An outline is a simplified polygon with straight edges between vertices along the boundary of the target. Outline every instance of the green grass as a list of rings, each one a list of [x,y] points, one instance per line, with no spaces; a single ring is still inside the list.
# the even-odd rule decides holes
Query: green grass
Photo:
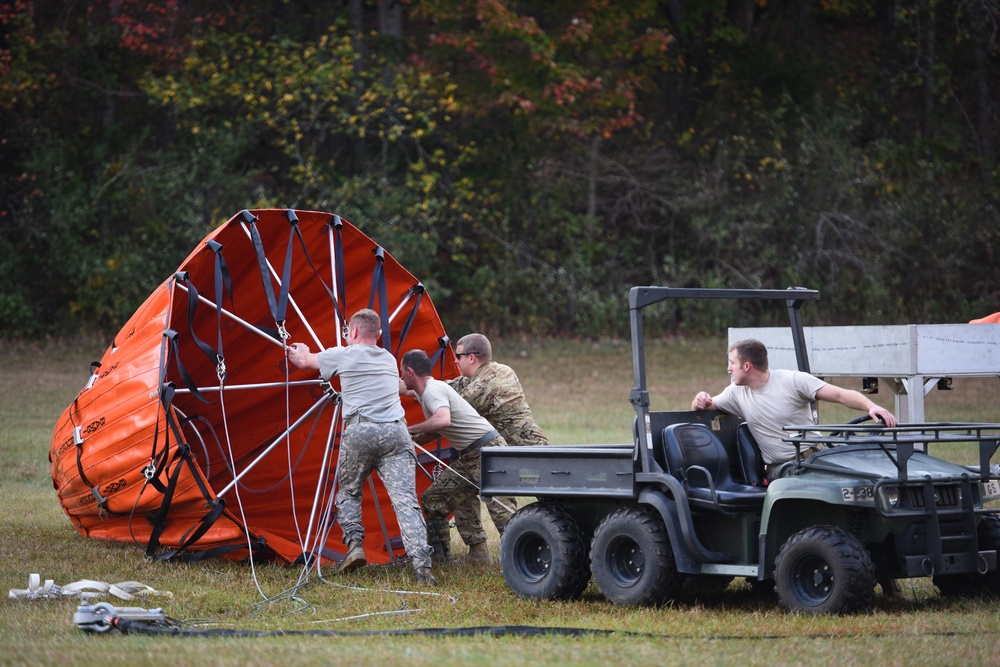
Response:
[[[680,600],[658,610],[610,606],[592,587],[576,602],[542,602],[517,599],[507,591],[496,565],[486,570],[454,566],[439,573],[440,587],[416,592],[410,572],[396,567],[371,567],[335,580],[313,580],[290,595],[301,574],[297,568],[214,561],[199,564],[147,563],[142,546],[85,539],[72,528],[58,504],[48,475],[47,453],[54,421],[87,380],[89,362],[102,354],[103,343],[86,342],[72,345],[0,343],[0,581],[8,588],[25,588],[32,571],[63,585],[83,578],[114,582],[135,579],[174,596],[129,602],[105,598],[117,606],[163,607],[166,613],[193,628],[355,632],[382,630],[518,625],[616,630],[619,634],[576,637],[495,637],[291,636],[260,638],[169,638],[119,634],[85,635],[71,623],[77,600],[5,600],[0,607],[0,665],[129,665],[153,663],[234,665],[423,664],[493,665],[500,663],[538,665],[692,663],[755,665],[849,663],[863,656],[865,664],[996,664],[996,647],[1000,642],[1000,603],[941,599],[928,580],[902,581],[908,599],[895,602],[877,595],[873,609],[863,614],[816,618],[784,613],[771,601],[757,599],[736,583],[721,594],[687,590]],[[632,386],[631,353],[627,343],[533,342],[525,345],[510,341],[497,345],[497,356],[517,369],[540,424],[555,443],[629,441],[633,414],[627,399]],[[719,391],[726,383],[724,341],[651,341],[650,388],[655,409],[686,409],[696,390]],[[928,419],[998,421],[995,380],[958,380],[953,392],[936,392],[927,398]],[[824,421],[841,421],[851,415],[824,412]],[[891,407],[892,395],[881,394],[877,400]],[[490,546],[496,556],[498,539],[493,533]],[[656,636],[628,636],[626,631]]]

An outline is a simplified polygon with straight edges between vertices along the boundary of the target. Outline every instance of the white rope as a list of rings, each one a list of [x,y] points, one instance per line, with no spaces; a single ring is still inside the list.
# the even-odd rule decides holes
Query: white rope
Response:
[[[264,592],[259,581],[256,569],[252,539],[240,493],[238,481],[241,475],[249,470],[249,468],[239,475],[234,474],[233,487],[237,506],[243,526],[243,531],[246,536],[252,580],[261,597],[265,599],[268,597]],[[236,458],[233,454],[232,445],[228,423],[224,391],[220,391],[219,398],[222,420],[223,433],[230,460],[230,464],[235,474]],[[221,497],[222,493],[218,493],[216,497]]]
[[[168,591],[159,591],[142,583],[134,581],[125,581],[112,584],[105,582],[85,579],[61,586],[56,584],[51,580],[42,581],[40,575],[32,572],[29,576],[28,589],[9,589],[9,599],[52,599],[66,597],[100,596],[106,594],[113,595],[124,600],[131,600],[137,597],[161,597],[172,598],[173,594]]]

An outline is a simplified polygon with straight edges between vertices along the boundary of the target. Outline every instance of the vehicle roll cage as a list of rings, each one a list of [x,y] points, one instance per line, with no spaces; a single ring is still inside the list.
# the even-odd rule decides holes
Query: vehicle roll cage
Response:
[[[649,414],[649,401],[644,342],[643,310],[647,307],[669,299],[717,299],[783,301],[787,307],[798,369],[802,371],[809,372],[804,330],[800,309],[805,302],[819,300],[819,291],[798,287],[790,287],[785,290],[751,289],[679,288],[651,286],[637,286],[629,290],[630,323],[632,342],[634,385],[629,399],[636,413],[638,459],[644,472],[663,472],[653,455],[654,444]]]

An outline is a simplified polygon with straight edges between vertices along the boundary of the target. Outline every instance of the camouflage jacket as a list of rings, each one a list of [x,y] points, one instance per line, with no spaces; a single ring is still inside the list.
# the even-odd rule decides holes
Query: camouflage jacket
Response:
[[[491,361],[482,365],[472,378],[458,377],[447,382],[498,430],[509,445],[548,445],[548,441],[535,421],[524,395],[523,389],[514,371],[508,366]]]

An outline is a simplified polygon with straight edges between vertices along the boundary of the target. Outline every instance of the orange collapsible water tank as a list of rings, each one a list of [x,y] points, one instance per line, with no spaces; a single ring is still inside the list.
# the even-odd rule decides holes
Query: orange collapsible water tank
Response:
[[[435,359],[435,374],[444,380],[459,374],[443,325],[421,283],[381,247],[339,216],[321,212],[270,209],[240,212],[209,235],[132,316],[93,369],[88,382],[58,420],[50,448],[51,475],[61,503],[72,524],[85,536],[139,543],[157,558],[258,557],[292,563],[318,555],[336,562],[345,551],[332,502],[341,424],[337,378],[325,385],[314,371],[299,370],[286,364],[285,345],[304,341],[314,350],[345,344],[343,324],[355,311],[371,306],[383,319],[382,345],[398,357],[408,349],[422,348]],[[384,562],[405,555],[389,498],[375,473],[364,494],[365,551],[370,562]],[[418,495],[430,484],[434,457],[421,452],[416,475]],[[418,405],[404,400],[409,424],[424,420]],[[451,450],[443,440],[432,447],[434,455],[447,461]]]

